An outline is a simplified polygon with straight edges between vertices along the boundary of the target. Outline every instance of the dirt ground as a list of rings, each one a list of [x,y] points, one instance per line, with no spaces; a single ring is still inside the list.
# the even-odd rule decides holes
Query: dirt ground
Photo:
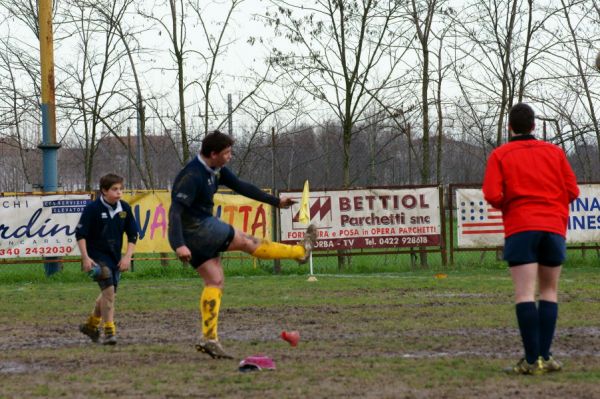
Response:
[[[384,305],[379,307],[326,305],[310,306],[249,307],[221,310],[220,339],[235,360],[213,360],[192,349],[198,337],[198,315],[192,312],[174,311],[158,313],[122,313],[118,315],[119,343],[113,348],[92,343],[76,329],[81,315],[72,315],[65,323],[50,327],[40,324],[0,325],[0,397],[170,397],[250,397],[273,398],[301,397],[432,398],[600,398],[600,388],[597,383],[600,372],[600,331],[596,328],[558,328],[553,354],[565,362],[565,371],[537,377],[507,377],[500,370],[520,358],[520,343],[516,329],[480,328],[440,329],[394,328],[412,314],[406,306]],[[277,370],[241,374],[237,369],[240,359],[253,354],[264,354],[272,357],[277,365]],[[280,331],[292,328],[301,332],[299,347],[293,348],[279,338]],[[420,309],[418,317],[441,317],[435,305],[429,304],[430,309]]]

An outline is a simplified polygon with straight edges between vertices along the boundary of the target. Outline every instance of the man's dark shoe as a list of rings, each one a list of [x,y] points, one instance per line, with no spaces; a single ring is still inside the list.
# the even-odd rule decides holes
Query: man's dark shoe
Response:
[[[544,368],[542,363],[542,359],[541,357],[532,364],[527,363],[526,359],[522,358],[518,361],[516,365],[504,369],[505,373],[516,375],[541,375],[547,372]]]
[[[216,340],[211,340],[203,338],[200,343],[196,345],[196,349],[200,352],[206,353],[214,359],[233,359],[233,357],[224,350],[220,343]]]
[[[554,372],[561,371],[563,367],[562,362],[559,361],[555,359],[551,356],[550,355],[548,360],[541,358],[542,365],[543,369],[547,372]]]

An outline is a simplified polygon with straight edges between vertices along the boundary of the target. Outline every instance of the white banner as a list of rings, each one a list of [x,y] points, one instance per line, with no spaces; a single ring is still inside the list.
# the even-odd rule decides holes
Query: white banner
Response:
[[[441,241],[440,207],[438,186],[425,188],[353,190],[337,191],[318,191],[310,193],[310,221],[318,226],[319,239],[316,250],[325,250],[424,246],[439,246]],[[301,196],[301,192],[287,193],[283,192],[279,195],[296,199],[298,203],[287,209],[280,209],[281,238],[283,243],[296,243],[302,239],[306,226],[298,221]]]
[[[580,196],[570,204],[569,211],[570,209],[567,236],[567,243],[600,243],[600,184],[579,184]]]
[[[77,195],[22,196],[0,197],[0,258],[54,256],[62,256],[79,254],[75,238],[75,229],[85,205],[91,200],[89,194]]]
[[[484,200],[482,189],[456,189],[456,194],[457,213],[456,217],[457,223],[457,239],[459,248],[490,246],[502,246],[504,243],[504,231],[502,219],[502,212],[494,208]]]
[[[502,246],[504,242],[502,215],[501,211],[490,206],[483,198],[483,193],[481,189],[456,189],[457,218],[458,248],[489,246]],[[567,244],[594,243],[600,242],[600,184],[579,184],[580,196],[570,204],[567,234]]]

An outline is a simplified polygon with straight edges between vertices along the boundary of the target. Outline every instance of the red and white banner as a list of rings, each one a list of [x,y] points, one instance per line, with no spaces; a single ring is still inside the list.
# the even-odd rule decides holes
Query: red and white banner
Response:
[[[456,197],[457,211],[457,236],[459,248],[503,245],[504,241],[502,215],[501,211],[492,207],[484,199],[482,189],[457,189],[455,193]]]
[[[318,191],[310,193],[310,221],[318,227],[319,237],[316,250],[324,250],[429,246],[439,246],[441,241],[440,208],[438,187],[423,187],[425,188],[352,190],[336,191]],[[280,210],[281,240],[286,243],[296,243],[302,239],[306,226],[297,219],[300,207],[301,192],[288,193],[283,192],[279,195],[296,199],[299,202],[290,208]]]

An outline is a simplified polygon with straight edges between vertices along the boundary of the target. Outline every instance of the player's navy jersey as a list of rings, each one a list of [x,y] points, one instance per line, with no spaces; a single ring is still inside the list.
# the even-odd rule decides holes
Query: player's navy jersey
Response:
[[[214,196],[220,184],[224,185],[236,192],[249,198],[275,206],[279,205],[279,198],[263,192],[255,186],[239,179],[227,168],[213,169],[206,165],[198,155],[187,164],[176,176],[171,195],[172,202],[169,211],[169,244],[175,250],[186,243],[186,234],[189,242],[190,235],[194,235],[194,240],[208,232],[199,230],[205,229],[208,223],[213,216]],[[223,239],[223,243],[218,244],[219,249],[227,238],[232,239],[233,228],[229,225],[227,229],[223,229],[224,237],[218,236],[219,240]],[[213,252],[209,257],[214,257]],[[211,235],[216,233],[212,230]]]
[[[86,247],[89,255],[93,260],[100,255],[109,255],[117,264],[121,257],[121,251],[123,243],[123,233],[127,234],[128,242],[136,243],[139,231],[130,206],[126,201],[119,201],[120,205],[115,210],[110,210],[102,201],[100,195],[96,200],[90,203],[85,207],[75,231],[76,240],[86,239]]]
[[[202,219],[212,216],[214,202],[213,198],[218,189],[219,185],[224,185],[236,192],[249,198],[275,206],[279,206],[279,198],[263,192],[255,186],[237,178],[233,172],[226,167],[213,170],[200,161],[199,156],[196,156],[181,170],[175,179],[172,190],[172,203],[177,202],[183,205],[183,220],[185,221],[190,217],[202,220]]]

